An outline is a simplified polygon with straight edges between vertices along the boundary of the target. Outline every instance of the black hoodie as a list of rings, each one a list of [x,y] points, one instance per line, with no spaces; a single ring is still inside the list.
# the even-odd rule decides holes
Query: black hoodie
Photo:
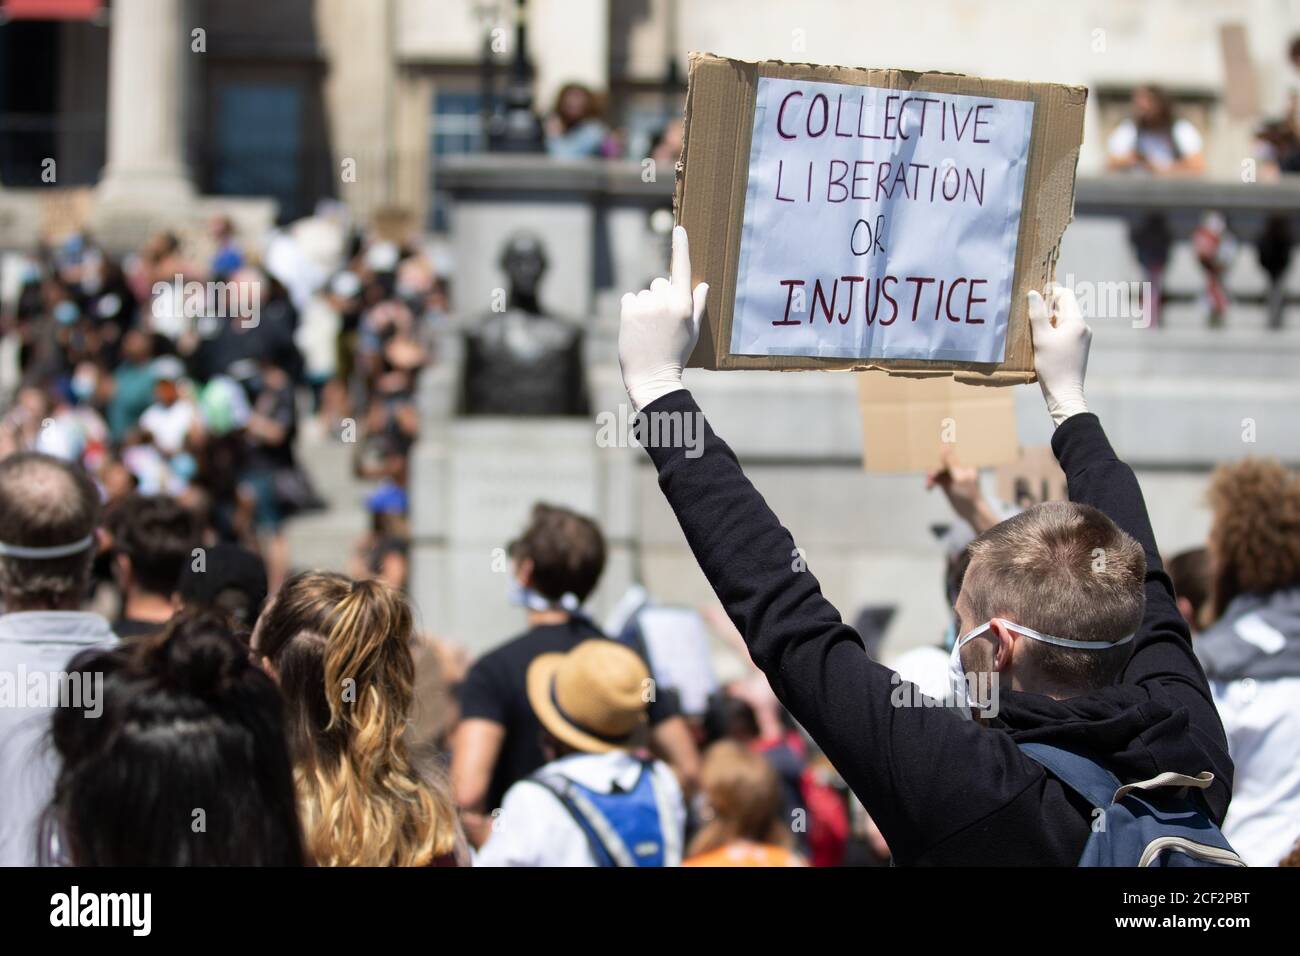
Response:
[[[999,714],[990,727],[965,719],[947,707],[894,706],[899,677],[868,656],[858,635],[823,596],[812,570],[797,571],[795,542],[745,476],[732,450],[705,425],[702,455],[682,446],[648,448],[664,492],[702,569],[777,696],[823,750],[875,820],[900,865],[1075,865],[1091,832],[1093,808],[1018,750],[1017,742],[1046,741],[1091,752],[1125,782],[1173,771],[1189,774],[1212,770],[1216,782],[1204,793],[1215,820],[1222,821],[1230,797],[1232,772],[1224,732],[1157,551],[1141,493],[1132,471],[1115,456],[1094,414],[1069,417],[1056,431],[1052,445],[1066,475],[1071,500],[1098,507],[1141,544],[1147,556],[1146,608],[1130,661],[1118,685],[1067,701],[1005,690],[999,696]],[[703,416],[689,392],[681,389],[652,402],[644,412]]]

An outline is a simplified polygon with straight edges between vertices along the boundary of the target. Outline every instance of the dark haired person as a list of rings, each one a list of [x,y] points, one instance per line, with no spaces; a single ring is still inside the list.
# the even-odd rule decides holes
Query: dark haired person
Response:
[[[1232,803],[1224,827],[1225,834],[1249,865],[1272,866],[1290,852],[1300,837],[1300,475],[1272,459],[1249,459],[1220,467],[1212,479],[1209,496],[1213,518],[1208,543],[1213,624],[1198,635],[1195,647],[1211,683],[1225,727],[1236,773]]]
[[[221,543],[206,549],[202,566],[191,562],[184,563],[177,587],[177,594],[184,607],[214,609],[227,614],[242,632],[250,632],[262,611],[268,595],[268,581],[265,563],[256,553],[232,543]]]
[[[1146,84],[1132,91],[1131,115],[1114,129],[1107,140],[1107,171],[1143,174],[1161,178],[1202,176],[1206,169],[1201,133],[1188,119],[1176,117],[1172,97],[1161,87]],[[1151,284],[1153,300],[1145,305],[1153,325],[1159,322],[1164,276],[1173,240],[1166,217],[1155,213],[1138,217],[1130,225],[1130,240],[1137,258]],[[1223,265],[1218,260],[1227,229],[1207,223],[1197,230],[1197,253],[1205,272],[1214,318],[1227,305],[1220,278]]]
[[[158,633],[110,649],[83,651],[70,665],[71,672],[102,676],[103,708],[97,719],[78,708],[57,708],[50,735],[61,764],[46,818],[52,839],[43,842],[49,862],[65,862],[80,866],[302,865],[303,853],[280,697],[273,681],[255,664],[222,615],[209,612],[181,612]],[[52,846],[59,847],[59,860],[52,859]]]
[[[1260,180],[1276,180],[1279,176],[1300,173],[1300,35],[1288,39],[1286,63],[1281,66],[1276,94],[1269,106],[1268,114],[1254,131],[1255,154],[1259,161],[1258,176]],[[1288,229],[1285,217],[1280,215],[1270,219],[1260,241],[1260,262],[1267,268],[1276,290],[1276,284],[1289,263],[1290,242],[1288,233],[1284,242],[1272,241]],[[1270,317],[1271,327],[1279,327],[1282,320],[1281,310],[1278,306]]]
[[[176,499],[166,496],[131,495],[113,512],[110,526],[114,554],[113,572],[122,595],[122,609],[112,628],[120,638],[127,639],[155,632],[170,619],[175,609],[173,602],[182,571],[193,559],[193,549],[198,541],[192,516]]]
[[[616,146],[602,117],[600,100],[590,88],[578,83],[567,83],[558,91],[552,113],[546,117],[544,124],[547,152],[554,157],[575,158],[609,155],[607,151]]]
[[[100,498],[92,481],[81,468],[45,455],[24,451],[0,460],[0,596],[5,612],[0,618],[0,674],[15,675],[26,672],[23,693],[35,683],[45,685],[46,693],[15,701],[16,706],[0,707],[0,865],[32,865],[37,861],[39,816],[49,797],[54,770],[41,743],[52,708],[64,699],[95,711],[94,687],[62,679],[69,659],[80,649],[117,642],[108,622],[100,615],[81,611],[96,550]]]
[[[546,763],[541,743],[541,726],[527,700],[526,675],[531,662],[542,654],[566,653],[585,640],[606,636],[579,610],[596,586],[605,564],[606,550],[603,536],[594,521],[565,508],[538,503],[524,532],[508,549],[514,565],[510,585],[510,599],[526,611],[528,630],[474,662],[460,689],[461,721],[453,737],[451,773],[454,791],[470,841],[479,846],[487,836],[490,812],[498,807],[508,788]],[[657,752],[672,766],[687,789],[698,770],[698,755],[688,726],[671,694],[659,693],[649,707],[652,742]]]
[[[1134,90],[1131,100],[1131,116],[1116,127],[1107,141],[1107,168],[1116,171],[1138,169],[1160,176],[1178,175],[1201,175],[1205,170],[1202,136],[1190,121],[1175,117],[1171,96],[1159,86],[1144,85]]]
[[[1207,548],[1199,547],[1177,553],[1167,561],[1167,569],[1172,581],[1179,608],[1194,638],[1204,626],[1210,602],[1210,579],[1209,554]]]
[[[821,748],[876,822],[899,865],[1077,865],[1093,832],[1093,806],[1018,746],[1030,741],[1085,752],[1123,782],[1148,781],[1166,772],[1214,775],[1197,781],[1211,819],[1222,821],[1231,795],[1232,771],[1224,731],[1161,562],[1136,478],[1115,454],[1082,394],[1090,334],[1071,291],[1055,286],[1028,297],[1036,370],[1056,430],[1052,444],[1067,478],[1070,501],[1036,506],[977,537],[956,603],[961,635],[953,649],[952,666],[966,688],[970,679],[988,689],[979,721],[972,706],[927,706],[889,669],[869,658],[860,637],[822,594],[812,570],[791,571],[794,540],[750,483],[731,449],[704,424],[704,454],[688,458],[684,447],[647,447],[690,548],[777,696]],[[623,297],[619,352],[625,385],[638,412],[703,415],[681,381],[682,367],[694,346],[708,288],[693,288],[685,230],[674,232],[672,279],[656,279],[648,291]]]

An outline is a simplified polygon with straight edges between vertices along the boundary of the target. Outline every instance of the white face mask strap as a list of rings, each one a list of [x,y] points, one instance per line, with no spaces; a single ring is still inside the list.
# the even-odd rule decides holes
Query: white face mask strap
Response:
[[[1066,639],[1044,634],[1006,620],[998,619],[1009,629],[1031,639],[1058,646],[1075,649],[1090,650],[1103,650],[1121,646],[1133,640],[1136,634],[1130,634],[1117,641],[1111,642],[1097,642]]]
[[[95,539],[93,533],[80,540],[69,544],[45,547],[27,547],[0,542],[0,556],[28,560],[52,560],[71,556],[89,549],[93,544]]]
[[[958,649],[966,643],[982,634],[990,629],[992,625],[992,620],[977,627],[963,635],[959,635],[954,645],[954,650]]]

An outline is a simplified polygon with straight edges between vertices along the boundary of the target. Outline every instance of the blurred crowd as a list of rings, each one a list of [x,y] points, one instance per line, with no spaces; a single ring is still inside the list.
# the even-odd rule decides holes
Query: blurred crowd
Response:
[[[376,484],[369,501],[371,532],[358,546],[357,565],[381,570],[397,586],[404,585],[406,457],[419,429],[413,401],[414,378],[430,360],[430,331],[447,313],[447,288],[422,250],[350,228],[335,208],[272,235],[259,261],[244,251],[231,221],[221,217],[186,244],[174,233],[157,234],[137,253],[119,260],[76,231],[30,256],[7,259],[3,293],[4,353],[0,377],[12,400],[0,422],[0,454],[37,450],[79,464],[101,485],[110,518],[133,495],[166,495],[182,505],[205,547],[228,543],[263,561],[273,590],[289,572],[285,521],[325,506],[294,452],[301,431],[317,440],[327,435],[350,445],[356,477]],[[99,569],[100,584],[112,585],[106,565]],[[112,588],[102,595],[111,609]]]

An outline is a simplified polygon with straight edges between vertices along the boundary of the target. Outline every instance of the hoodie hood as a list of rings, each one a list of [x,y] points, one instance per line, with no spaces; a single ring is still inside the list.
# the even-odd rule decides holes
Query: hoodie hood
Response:
[[[1169,771],[1192,775],[1208,770],[1214,774],[1215,782],[1204,792],[1210,811],[1221,820],[1231,796],[1232,765],[1226,750],[1190,726],[1187,709],[1155,697],[1143,686],[1116,685],[1082,696],[1063,700],[1022,692],[1003,692],[999,699],[1000,712],[994,726],[1008,733],[1016,743],[1042,742],[1062,747],[1095,758],[1124,783],[1148,779]]]
[[[1292,588],[1265,595],[1243,594],[1232,601],[1219,621],[1195,639],[1193,646],[1209,678],[1213,680],[1230,681],[1243,679],[1270,680],[1288,677],[1300,677],[1300,588]]]

